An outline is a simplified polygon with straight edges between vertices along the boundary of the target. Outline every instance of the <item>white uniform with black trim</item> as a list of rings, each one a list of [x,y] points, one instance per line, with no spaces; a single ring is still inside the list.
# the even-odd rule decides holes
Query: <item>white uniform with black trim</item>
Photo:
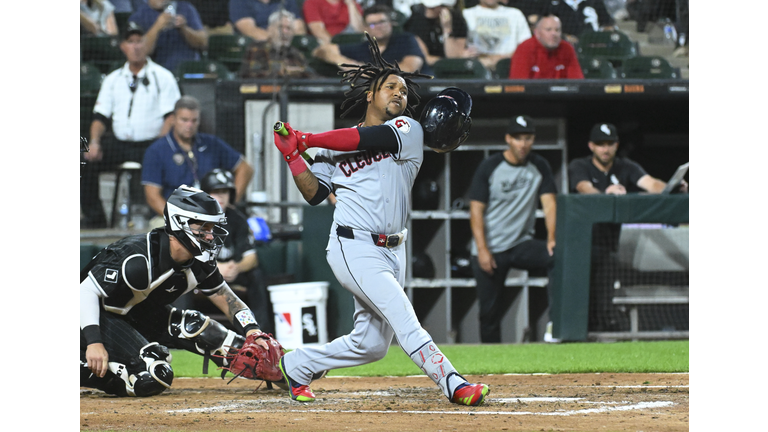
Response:
[[[341,285],[353,294],[355,307],[353,332],[322,346],[301,347],[285,355],[286,374],[300,384],[310,383],[313,374],[327,370],[356,366],[379,360],[385,356],[394,336],[401,347],[438,385],[450,399],[454,388],[465,380],[455,379],[448,385],[446,375],[458,376],[448,360],[440,353],[427,331],[423,329],[404,290],[407,260],[405,240],[411,190],[423,160],[423,131],[421,125],[412,118],[401,116],[386,122],[393,130],[398,141],[398,151],[394,153],[363,151],[341,152],[322,149],[318,151],[311,169],[320,182],[331,190],[337,198],[327,251],[327,261]],[[401,234],[401,241],[395,236],[395,247],[384,247],[375,243],[380,234],[390,235]],[[348,235],[341,235],[340,227]]]

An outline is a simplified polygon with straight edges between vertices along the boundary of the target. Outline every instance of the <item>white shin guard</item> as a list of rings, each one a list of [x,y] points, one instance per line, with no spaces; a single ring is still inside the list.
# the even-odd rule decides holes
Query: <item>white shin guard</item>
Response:
[[[451,399],[456,388],[467,381],[455,370],[451,363],[439,349],[434,342],[430,341],[410,355],[413,362],[437,384],[447,398]]]

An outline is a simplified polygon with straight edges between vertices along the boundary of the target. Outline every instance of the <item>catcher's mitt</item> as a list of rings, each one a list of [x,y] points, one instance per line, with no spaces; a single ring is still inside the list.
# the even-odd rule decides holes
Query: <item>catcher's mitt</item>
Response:
[[[285,352],[281,344],[273,338],[271,334],[261,333],[248,335],[243,345],[240,349],[230,349],[228,355],[224,357],[229,361],[229,367],[222,368],[229,371],[235,375],[233,379],[239,377],[250,379],[258,379],[268,381],[280,381],[283,377],[278,365],[279,361]],[[255,342],[259,339],[265,339],[270,349],[266,350]]]

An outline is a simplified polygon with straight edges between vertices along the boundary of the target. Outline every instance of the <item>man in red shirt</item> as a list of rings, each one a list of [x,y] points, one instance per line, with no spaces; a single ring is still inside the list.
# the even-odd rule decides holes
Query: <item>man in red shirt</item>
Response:
[[[363,8],[354,0],[306,0],[303,4],[303,14],[310,33],[317,38],[321,44],[330,43],[332,37],[339,33],[348,32],[355,32],[362,33],[365,29],[362,16]]]
[[[580,79],[584,78],[576,53],[572,45],[562,39],[561,22],[556,15],[545,15],[540,18],[534,29],[534,36],[521,43],[517,48],[512,56],[511,61],[509,79]]]

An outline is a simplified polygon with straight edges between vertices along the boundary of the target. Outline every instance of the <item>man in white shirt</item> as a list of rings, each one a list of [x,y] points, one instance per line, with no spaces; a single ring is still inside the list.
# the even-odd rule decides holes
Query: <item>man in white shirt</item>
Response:
[[[153,141],[167,133],[172,125],[174,106],[181,95],[176,79],[171,72],[155,63],[147,56],[143,29],[131,22],[124,34],[120,47],[127,59],[125,65],[109,74],[102,83],[94,108],[94,119],[90,127],[89,152],[84,154],[86,161],[81,182],[81,207],[89,228],[99,228],[107,225],[98,193],[99,187],[98,176],[100,171],[112,169],[126,161],[142,162],[145,151]],[[139,177],[137,174],[131,186],[133,203],[143,203],[144,199]],[[109,139],[102,140],[110,128],[112,133]]]
[[[510,58],[519,44],[531,37],[531,31],[524,14],[518,9],[501,5],[498,0],[480,0],[478,5],[463,10],[463,15],[467,23],[468,29],[467,44],[477,50],[479,60],[490,70],[495,70],[496,63],[503,58]]]

